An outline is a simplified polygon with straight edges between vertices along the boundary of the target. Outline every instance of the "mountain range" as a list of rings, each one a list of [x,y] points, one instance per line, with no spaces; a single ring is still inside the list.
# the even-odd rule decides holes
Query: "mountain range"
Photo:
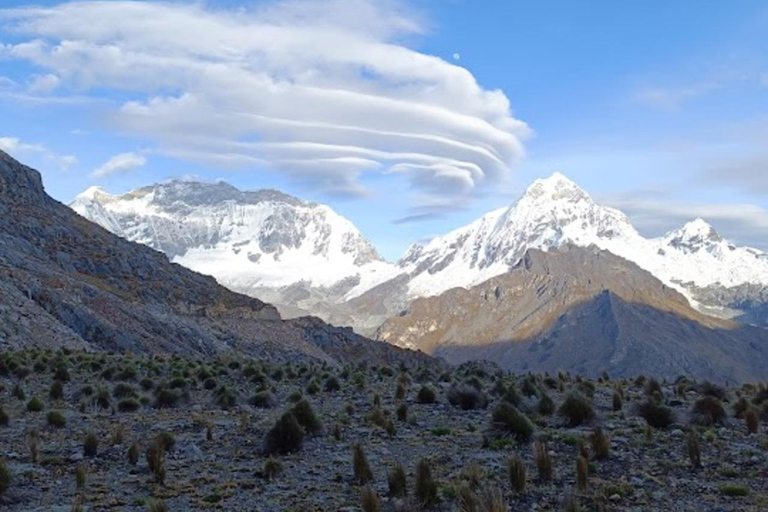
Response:
[[[214,279],[173,263],[162,253],[115,235],[77,214],[45,193],[40,174],[0,150],[0,333],[0,346],[5,349],[58,348],[64,347],[78,350],[177,354],[191,356],[218,356],[232,354],[276,361],[319,361],[333,365],[363,362],[396,365],[441,365],[438,361],[425,355],[362,337],[350,329],[331,326],[316,318],[282,319],[275,307],[258,299],[233,292],[217,283]]]
[[[468,288],[511,270],[530,249],[548,250],[568,245],[587,247],[594,245],[633,262],[685,296],[694,308],[711,315],[764,326],[768,319],[768,255],[756,249],[737,246],[727,241],[702,219],[696,219],[660,238],[644,238],[621,211],[595,203],[589,194],[558,172],[548,178],[535,181],[513,205],[492,211],[473,222],[422,245],[413,245],[397,263],[386,262],[354,225],[327,206],[306,201],[272,190],[244,192],[224,183],[173,181],[141,188],[122,195],[112,195],[96,187],[86,191],[69,204],[75,211],[118,235],[165,252],[172,261],[213,277],[229,288],[274,303],[286,317],[313,314],[333,323],[351,325],[362,334],[371,335],[385,320],[402,312],[415,298],[435,296],[457,287]]]

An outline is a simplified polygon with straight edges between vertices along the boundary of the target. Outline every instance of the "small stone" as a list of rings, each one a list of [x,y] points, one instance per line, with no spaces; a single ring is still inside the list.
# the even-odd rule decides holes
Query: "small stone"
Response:
[[[617,493],[610,496],[609,499],[610,500],[614,502],[619,501],[621,500],[621,496]]]

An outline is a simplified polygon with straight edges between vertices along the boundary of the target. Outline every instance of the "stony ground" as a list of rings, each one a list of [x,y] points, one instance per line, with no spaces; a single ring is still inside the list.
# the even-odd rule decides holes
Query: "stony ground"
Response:
[[[712,426],[690,427],[692,406],[704,393],[719,394],[694,382],[662,383],[655,394],[648,381],[585,381],[567,376],[513,376],[488,367],[464,366],[439,376],[415,367],[404,374],[397,368],[335,368],[319,366],[280,366],[254,361],[199,361],[125,356],[26,352],[0,354],[0,402],[8,423],[0,428],[0,454],[12,479],[0,498],[3,511],[69,511],[80,500],[84,510],[144,511],[163,502],[168,510],[285,511],[361,511],[361,488],[353,482],[352,445],[361,444],[374,476],[369,485],[379,497],[381,510],[416,510],[413,473],[418,460],[426,458],[438,488],[439,503],[432,510],[460,510],[462,488],[498,489],[508,510],[723,511],[768,511],[768,438],[763,424],[757,434],[748,434],[744,419],[734,417],[733,406],[741,395],[764,416],[768,393],[760,385],[727,389],[723,405],[728,417]],[[283,412],[293,407],[299,393],[308,399],[323,427],[323,433],[306,437],[300,451],[275,456],[283,471],[269,480],[263,469],[268,458],[262,451],[266,434]],[[520,398],[516,408],[526,412],[536,426],[532,436],[516,441],[492,429],[492,413],[512,386]],[[149,470],[144,452],[158,433],[170,432],[176,441],[167,454],[165,483],[160,484]],[[572,428],[557,409],[574,389],[590,397],[596,417]],[[467,381],[491,400],[485,408],[462,410],[447,403],[449,387]],[[673,410],[675,419],[667,428],[651,429],[635,410],[648,396]],[[540,482],[533,454],[533,442],[546,437],[554,469],[552,481]],[[406,468],[409,499],[388,498],[387,473],[398,463]],[[515,453],[523,457],[527,474],[525,491],[513,492],[507,462]],[[611,439],[608,458],[598,459],[589,438],[598,424]],[[578,489],[576,468],[580,447],[590,456],[587,489]],[[692,468],[687,441],[693,427],[700,442],[701,468]],[[272,408],[257,408],[249,400],[261,390],[271,391],[277,401]],[[389,433],[371,417],[378,394],[383,422],[390,418],[395,431]],[[157,408],[158,387],[178,398],[173,407]],[[435,403],[419,403],[417,395],[424,384],[437,390]],[[89,432],[99,440],[95,456],[84,455],[84,440]],[[555,413],[539,414],[540,397],[545,394],[554,401]],[[66,425],[49,425],[49,412],[62,412]],[[617,385],[624,396],[621,410],[614,412],[613,399]],[[128,450],[135,443],[141,448],[137,464],[129,463]],[[62,384],[63,398],[50,398],[55,376]],[[410,380],[404,400],[395,398],[398,383]],[[409,408],[404,422],[394,412],[404,402]],[[85,485],[78,490],[76,471],[85,468]],[[325,383],[336,376],[340,390],[325,390]],[[42,403],[40,412],[27,410],[34,396]],[[34,461],[29,444],[39,449]],[[137,411],[119,412],[134,405]]]

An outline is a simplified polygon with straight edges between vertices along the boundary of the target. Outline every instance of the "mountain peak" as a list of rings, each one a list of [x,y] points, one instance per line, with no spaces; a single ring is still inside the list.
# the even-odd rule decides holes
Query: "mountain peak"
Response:
[[[716,243],[723,241],[723,239],[715,229],[707,222],[700,217],[690,221],[677,230],[670,232],[665,238],[666,242],[670,245],[679,249],[686,249],[694,252],[703,246]]]
[[[535,199],[566,200],[574,201],[583,200],[589,200],[589,195],[573,181],[557,170],[553,174],[546,178],[541,178],[534,181],[527,189],[524,196]]]
[[[98,195],[110,195],[105,189],[100,186],[91,186],[76,196],[75,200],[81,199],[90,200],[96,200]]]

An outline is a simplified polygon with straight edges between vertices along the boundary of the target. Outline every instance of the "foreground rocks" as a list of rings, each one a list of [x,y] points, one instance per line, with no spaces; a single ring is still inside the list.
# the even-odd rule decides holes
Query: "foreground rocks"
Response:
[[[768,441],[764,428],[768,391],[759,385],[725,389],[682,380],[678,384],[639,379],[616,381],[605,378],[589,381],[567,376],[514,376],[488,366],[466,365],[440,375],[425,366],[401,373],[400,368],[269,363],[240,359],[207,361],[192,359],[42,352],[0,354],[0,403],[9,420],[0,429],[0,451],[11,474],[10,486],[0,497],[0,509],[12,511],[70,511],[78,498],[86,510],[145,511],[154,500],[162,500],[168,510],[287,511],[361,510],[361,487],[354,483],[352,446],[360,443],[374,476],[368,484],[379,498],[381,510],[416,510],[414,473],[418,460],[426,459],[437,486],[438,503],[431,510],[457,511],[468,489],[477,496],[489,489],[497,490],[508,510],[564,510],[570,500],[583,510],[758,511],[768,508]],[[300,450],[269,458],[262,452],[264,437],[283,413],[293,407],[301,395],[308,400],[323,428],[315,435],[306,434]],[[502,401],[512,402],[533,421],[533,433],[528,436],[490,424],[493,412]],[[690,410],[705,394],[721,396],[726,417],[711,426],[691,426]],[[166,452],[164,483],[149,468],[145,452],[159,433],[171,433],[174,443]],[[578,426],[557,412],[568,393],[591,401],[594,417]],[[672,411],[673,419],[665,428],[652,429],[636,413],[636,406],[649,400]],[[406,469],[407,498],[388,497],[387,473],[399,463]],[[551,481],[539,481],[533,445],[545,439],[553,468]],[[507,462],[515,454],[522,456],[526,470],[525,490],[514,493]],[[472,388],[490,400],[486,408],[464,410],[447,402],[461,383],[466,383],[463,406],[483,405],[484,400],[472,401]],[[734,418],[733,409],[745,405],[762,417],[757,434],[749,434],[744,418]],[[599,425],[609,438],[609,455],[601,460],[590,439]],[[589,457],[586,489],[578,490],[576,467],[580,449]],[[701,467],[694,469],[689,453],[691,430],[699,443]],[[95,457],[84,454],[84,440],[89,432],[99,439]],[[58,427],[49,424],[49,412],[60,411],[67,424]],[[260,392],[272,395],[257,403],[276,406],[258,409],[250,399]],[[127,452],[134,443],[139,447],[138,463],[131,465]],[[50,398],[55,377],[61,382],[62,398]],[[85,467],[85,486],[77,489],[77,467]],[[43,403],[39,413],[27,409],[33,396]],[[623,396],[621,410],[613,411],[617,386]],[[545,395],[553,401],[554,414],[540,404]],[[423,386],[436,390],[434,404],[430,402]],[[30,445],[37,446],[38,456],[33,462]],[[405,403],[407,418],[395,413]]]

